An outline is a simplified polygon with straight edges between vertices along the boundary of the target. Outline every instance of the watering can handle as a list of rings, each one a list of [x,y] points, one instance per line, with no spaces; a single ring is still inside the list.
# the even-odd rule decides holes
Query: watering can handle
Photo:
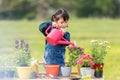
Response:
[[[48,31],[52,26],[52,24],[50,24],[46,30],[45,32],[48,36]],[[59,29],[60,31],[60,28],[56,28]]]
[[[50,24],[46,30],[45,32],[48,36],[48,30],[51,28],[52,24]]]

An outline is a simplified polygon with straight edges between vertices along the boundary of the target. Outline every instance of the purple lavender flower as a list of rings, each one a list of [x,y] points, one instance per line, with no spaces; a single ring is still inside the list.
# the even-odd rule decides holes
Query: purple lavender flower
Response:
[[[20,46],[16,45],[15,48],[18,49],[19,47]]]
[[[25,46],[26,49],[30,48],[29,47],[28,42]]]
[[[15,48],[18,49],[19,47],[19,41],[17,39],[15,42]]]
[[[24,40],[21,40],[21,43],[24,43]]]
[[[26,52],[29,50],[29,45],[27,44],[25,44]]]
[[[15,44],[19,44],[19,41],[17,40],[16,39]]]
[[[19,41],[22,42],[20,44],[20,48],[22,48],[23,47],[25,43],[24,40]]]

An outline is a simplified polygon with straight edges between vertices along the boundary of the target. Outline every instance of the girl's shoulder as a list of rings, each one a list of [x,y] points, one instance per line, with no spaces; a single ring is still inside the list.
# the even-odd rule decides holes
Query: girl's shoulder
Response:
[[[65,35],[69,35],[71,34],[67,31],[66,30]]]
[[[70,34],[67,30],[64,35],[64,37],[70,37]]]
[[[41,23],[42,24],[46,24],[44,23],[48,24],[52,24],[52,21],[50,20],[48,20]]]

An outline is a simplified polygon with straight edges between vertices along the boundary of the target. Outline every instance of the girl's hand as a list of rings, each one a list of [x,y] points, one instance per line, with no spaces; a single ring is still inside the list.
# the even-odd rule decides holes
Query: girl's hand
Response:
[[[58,24],[56,22],[52,22],[52,27],[58,28]]]
[[[60,28],[60,29],[62,32],[66,32],[66,31],[63,26],[62,28],[60,27],[59,27],[57,23],[56,22],[52,22],[52,27],[59,28]]]
[[[61,31],[65,33],[67,31],[63,28],[60,28]]]

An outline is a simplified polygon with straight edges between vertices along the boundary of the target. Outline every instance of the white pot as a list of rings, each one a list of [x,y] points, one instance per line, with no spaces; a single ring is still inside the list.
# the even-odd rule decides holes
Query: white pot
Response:
[[[64,66],[65,67],[61,67],[61,70],[62,76],[67,77],[69,77],[71,74],[72,67],[68,67]]]
[[[94,77],[94,71],[95,73],[94,69],[92,69],[89,67],[82,67],[80,70],[82,76],[87,76],[90,75],[93,79]]]

